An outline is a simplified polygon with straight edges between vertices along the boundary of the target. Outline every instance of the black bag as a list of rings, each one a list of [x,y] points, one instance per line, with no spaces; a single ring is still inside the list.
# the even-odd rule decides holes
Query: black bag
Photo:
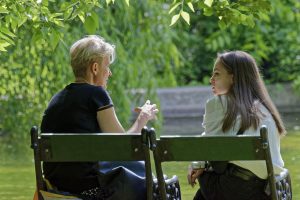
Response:
[[[221,174],[225,173],[226,170],[228,165],[228,161],[210,161],[209,163],[212,168],[216,173]]]
[[[145,163],[142,161],[131,161],[129,162],[99,162],[99,182],[104,188],[110,194],[107,200],[147,200],[147,193],[145,173]],[[169,178],[165,175],[164,175],[167,193],[167,200],[181,200],[181,195],[179,182],[177,176],[175,175],[171,178]],[[160,200],[161,198],[159,192],[157,178],[153,175],[153,200]]]
[[[174,174],[172,178],[168,178],[165,174],[164,176],[166,188],[167,198],[169,200],[181,200],[181,194],[179,181],[177,176],[175,175]],[[162,199],[160,194],[159,191],[158,181],[156,177],[154,177],[153,180],[153,200],[160,200]]]
[[[278,200],[292,200],[292,189],[291,178],[288,170],[286,169],[284,169],[281,173],[275,176],[276,186],[277,193],[278,197]],[[270,186],[268,181],[265,188],[265,194],[270,197],[271,195]]]
[[[143,161],[130,161],[128,162],[99,162],[99,180],[100,186],[104,187],[105,190],[110,194],[107,200],[147,200],[147,194],[145,172],[145,165]]]

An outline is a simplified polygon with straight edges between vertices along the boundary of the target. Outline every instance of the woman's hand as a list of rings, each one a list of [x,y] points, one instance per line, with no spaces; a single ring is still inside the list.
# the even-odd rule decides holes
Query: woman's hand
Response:
[[[197,178],[202,174],[204,170],[203,168],[197,169],[192,169],[192,168],[190,165],[188,168],[188,174],[187,176],[188,182],[193,188],[196,183]]]
[[[150,100],[147,100],[145,104],[143,106],[135,108],[135,110],[134,111],[139,113],[137,119],[133,125],[127,132],[130,133],[140,133],[143,127],[146,126],[147,122],[150,120],[156,119],[156,115],[159,111],[157,108],[156,104],[152,104],[151,105]]]
[[[157,108],[156,104],[151,104],[150,101],[151,100],[147,100],[145,104],[141,107],[139,107],[135,108],[135,112],[139,112],[139,117],[138,115],[139,120],[142,120],[145,124],[146,126],[146,123],[150,120],[156,119],[156,114],[160,111]]]

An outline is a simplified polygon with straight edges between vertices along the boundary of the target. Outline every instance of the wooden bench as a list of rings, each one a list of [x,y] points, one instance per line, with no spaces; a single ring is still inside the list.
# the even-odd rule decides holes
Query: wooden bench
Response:
[[[126,134],[122,133],[118,134],[114,133],[109,134],[97,133],[83,134],[73,133],[75,134],[67,133],[69,134],[57,133],[38,133],[38,129],[35,125],[31,130],[31,146],[34,151],[34,156],[36,179],[38,195],[39,200],[43,199],[41,194],[39,191],[47,189],[43,180],[43,175],[41,166],[42,162],[82,162],[105,161],[145,161],[146,173],[147,199],[152,200],[153,187],[152,172],[151,167],[149,149],[149,141],[146,136],[148,129],[143,129],[141,134]]]
[[[163,136],[152,146],[157,176],[158,180],[159,190],[163,200],[167,199],[165,186],[163,177],[162,164],[163,162],[178,161],[198,161],[202,160],[207,161],[221,161],[244,160],[265,160],[268,173],[268,179],[271,195],[273,200],[279,200],[283,199],[287,200],[292,199],[292,195],[291,184],[288,171],[283,172],[280,176],[275,177],[272,162],[268,140],[267,128],[263,126],[260,131],[260,136],[247,136],[243,135],[237,136],[220,136],[216,137],[212,136],[182,136],[178,137],[174,136]]]

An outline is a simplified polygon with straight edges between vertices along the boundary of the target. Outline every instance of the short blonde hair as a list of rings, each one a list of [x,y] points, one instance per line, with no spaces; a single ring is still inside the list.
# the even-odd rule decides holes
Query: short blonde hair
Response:
[[[70,49],[71,65],[75,77],[85,77],[87,68],[92,64],[96,62],[98,63],[102,63],[103,58],[107,56],[108,56],[110,60],[110,64],[114,61],[115,55],[115,46],[106,42],[102,37],[95,35],[89,35],[77,41],[72,45]]]

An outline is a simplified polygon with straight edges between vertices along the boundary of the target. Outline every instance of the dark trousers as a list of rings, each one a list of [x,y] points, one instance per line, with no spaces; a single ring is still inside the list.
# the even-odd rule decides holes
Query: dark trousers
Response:
[[[247,181],[235,176],[231,175],[227,171],[222,174],[218,174],[213,171],[206,171],[199,177],[200,188],[195,195],[194,200],[270,200],[271,198],[266,196],[264,192],[265,184],[266,186],[266,181],[258,178],[257,179],[247,180]]]

